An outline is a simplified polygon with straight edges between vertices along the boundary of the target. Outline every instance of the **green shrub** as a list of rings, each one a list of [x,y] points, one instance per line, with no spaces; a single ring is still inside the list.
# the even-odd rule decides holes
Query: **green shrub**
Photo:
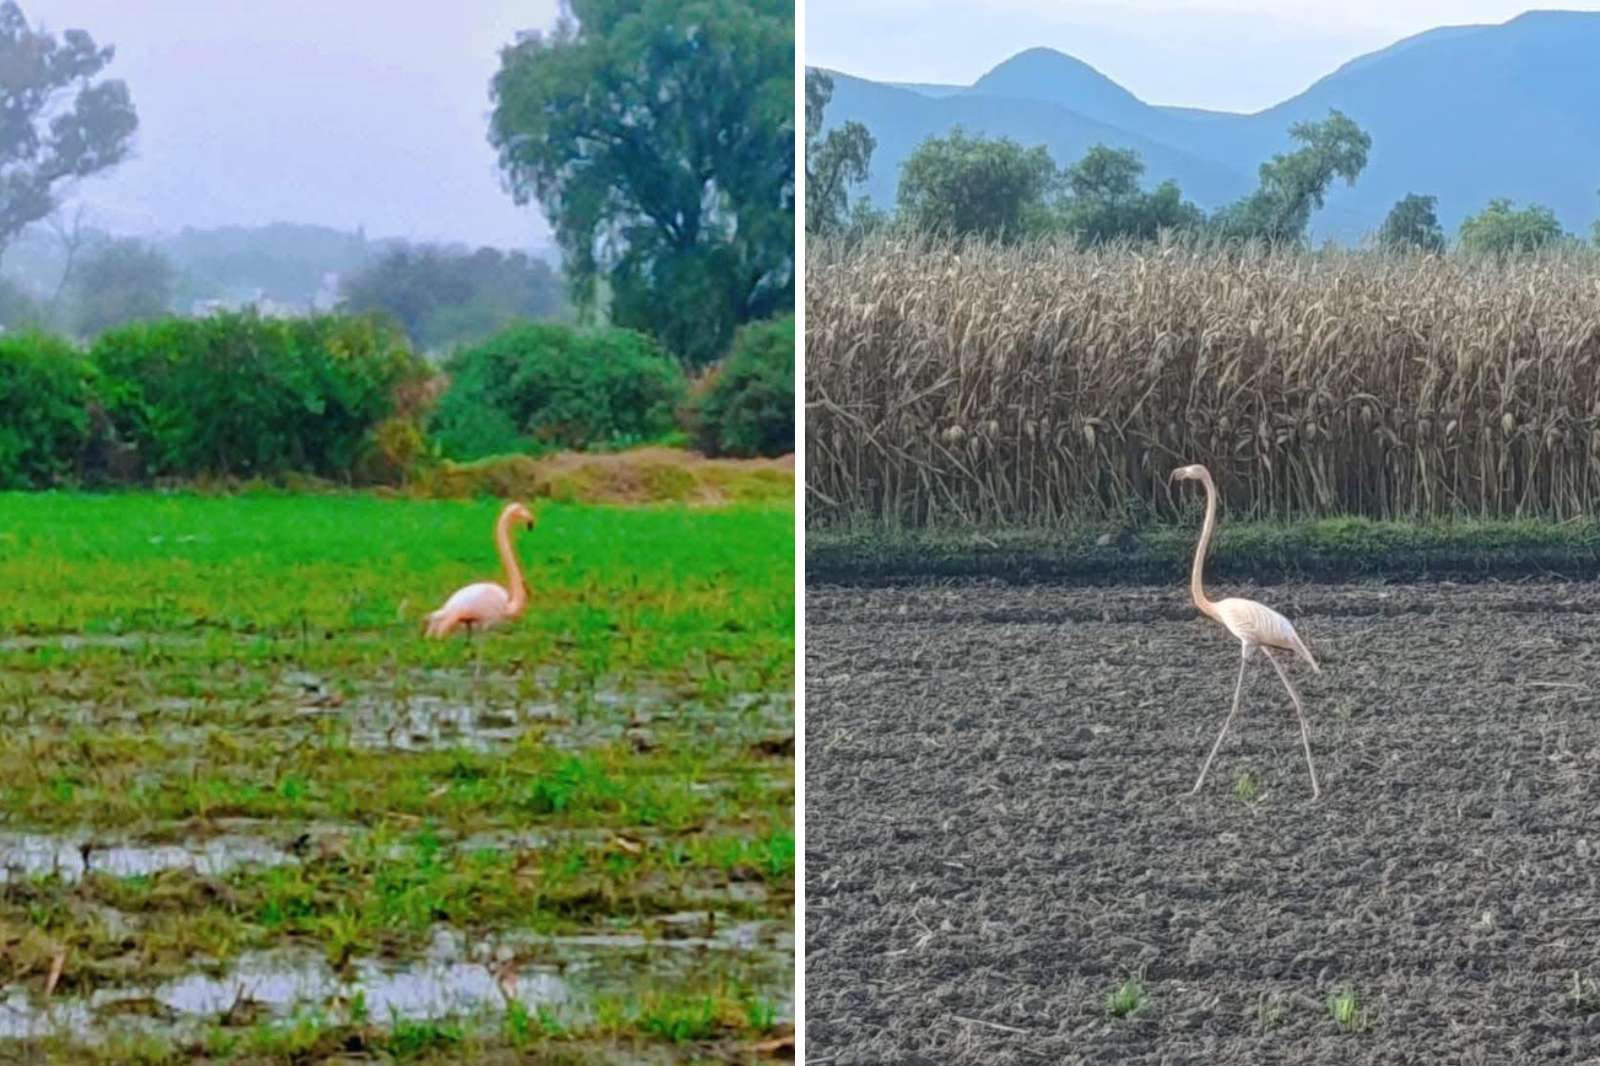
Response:
[[[398,334],[371,319],[335,316],[274,320],[241,313],[202,319],[167,318],[106,332],[94,343],[90,357],[100,372],[103,401],[117,435],[137,448],[143,471],[151,475],[273,476],[291,471],[328,477],[346,477],[378,425],[393,412],[396,389],[424,371]]]
[[[445,366],[451,381],[434,414],[432,429],[445,454],[460,461],[513,452],[534,453],[559,448],[580,450],[656,441],[674,429],[673,412],[686,387],[679,367],[647,337],[625,329],[582,330],[559,324],[541,323],[511,327],[482,344],[459,352]]]
[[[0,337],[0,488],[44,488],[74,475],[91,434],[92,369],[77,350],[62,340],[34,333]]]
[[[793,452],[795,436],[795,321],[789,317],[744,325],[735,336],[731,352],[715,373],[697,406],[696,417],[700,448],[708,455],[743,457],[763,456],[774,457]]]

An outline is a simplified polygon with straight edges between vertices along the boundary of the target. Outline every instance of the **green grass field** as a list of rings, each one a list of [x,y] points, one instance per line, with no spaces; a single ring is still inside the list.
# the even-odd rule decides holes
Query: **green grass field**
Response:
[[[647,1055],[672,1060],[758,1047],[792,1018],[794,858],[794,515],[791,507],[539,507],[537,528],[516,537],[533,596],[523,620],[473,640],[423,641],[421,618],[464,582],[500,576],[490,533],[498,504],[275,495],[225,496],[0,494],[0,1056],[146,1061],[314,1059],[337,1052],[447,1061]]]

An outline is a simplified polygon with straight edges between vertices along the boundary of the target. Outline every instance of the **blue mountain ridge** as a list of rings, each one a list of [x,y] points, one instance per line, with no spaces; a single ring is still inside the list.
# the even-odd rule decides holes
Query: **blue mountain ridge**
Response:
[[[878,142],[865,191],[879,207],[893,204],[900,165],[922,140],[960,126],[971,134],[1009,137],[1026,146],[1044,144],[1059,165],[1069,164],[1096,142],[1138,151],[1146,163],[1148,185],[1173,178],[1188,197],[1209,211],[1252,190],[1260,163],[1292,146],[1288,127],[1341,109],[1374,138],[1367,168],[1353,188],[1337,184],[1313,222],[1313,237],[1350,241],[1376,230],[1395,201],[1410,192],[1436,195],[1441,223],[1451,232],[1495,196],[1546,205],[1572,230],[1586,235],[1600,208],[1600,13],[1533,11],[1499,25],[1449,26],[1427,31],[1350,61],[1273,108],[1244,114],[1148,104],[1088,64],[1050,48],[1029,48],[998,65],[969,86],[878,83],[831,71],[836,91],[824,117],[827,128],[852,120],[864,123]]]

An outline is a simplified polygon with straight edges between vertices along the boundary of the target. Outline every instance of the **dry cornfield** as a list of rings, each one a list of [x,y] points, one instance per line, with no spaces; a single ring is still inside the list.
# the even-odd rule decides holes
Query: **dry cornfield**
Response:
[[[1507,261],[1354,251],[1220,250],[1181,245],[1083,251],[1057,244],[1002,246],[888,236],[853,245],[812,243],[806,278],[806,442],[808,513],[816,523],[1035,525],[1079,521],[1120,521],[1173,508],[1165,477],[1179,463],[1205,462],[1217,476],[1231,516],[1267,518],[1355,515],[1396,520],[1452,516],[1568,518],[1600,511],[1600,258],[1580,250]]]

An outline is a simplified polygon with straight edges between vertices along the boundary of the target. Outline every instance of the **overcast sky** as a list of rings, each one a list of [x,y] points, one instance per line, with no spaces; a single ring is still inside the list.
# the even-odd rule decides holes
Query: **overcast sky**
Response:
[[[877,80],[968,84],[1011,55],[1030,47],[1048,46],[1083,60],[1150,103],[1245,111],[1261,110],[1295,94],[1348,60],[1435,26],[1503,22],[1528,9],[1529,4],[1486,0],[1343,0],[1337,4],[1312,0],[1121,0],[1095,3],[1043,0],[807,0],[804,32],[807,63]],[[1600,1],[1550,5],[1575,10],[1600,10]]]
[[[523,247],[547,242],[549,230],[536,208],[517,209],[499,183],[494,153],[487,143],[488,81],[498,66],[498,50],[521,29],[548,27],[556,17],[556,0],[453,0],[447,3],[377,0],[20,0],[29,21],[57,31],[82,27],[118,53],[107,74],[127,81],[140,121],[134,159],[80,187],[96,223],[124,232],[290,221],[365,228],[369,234]]]

